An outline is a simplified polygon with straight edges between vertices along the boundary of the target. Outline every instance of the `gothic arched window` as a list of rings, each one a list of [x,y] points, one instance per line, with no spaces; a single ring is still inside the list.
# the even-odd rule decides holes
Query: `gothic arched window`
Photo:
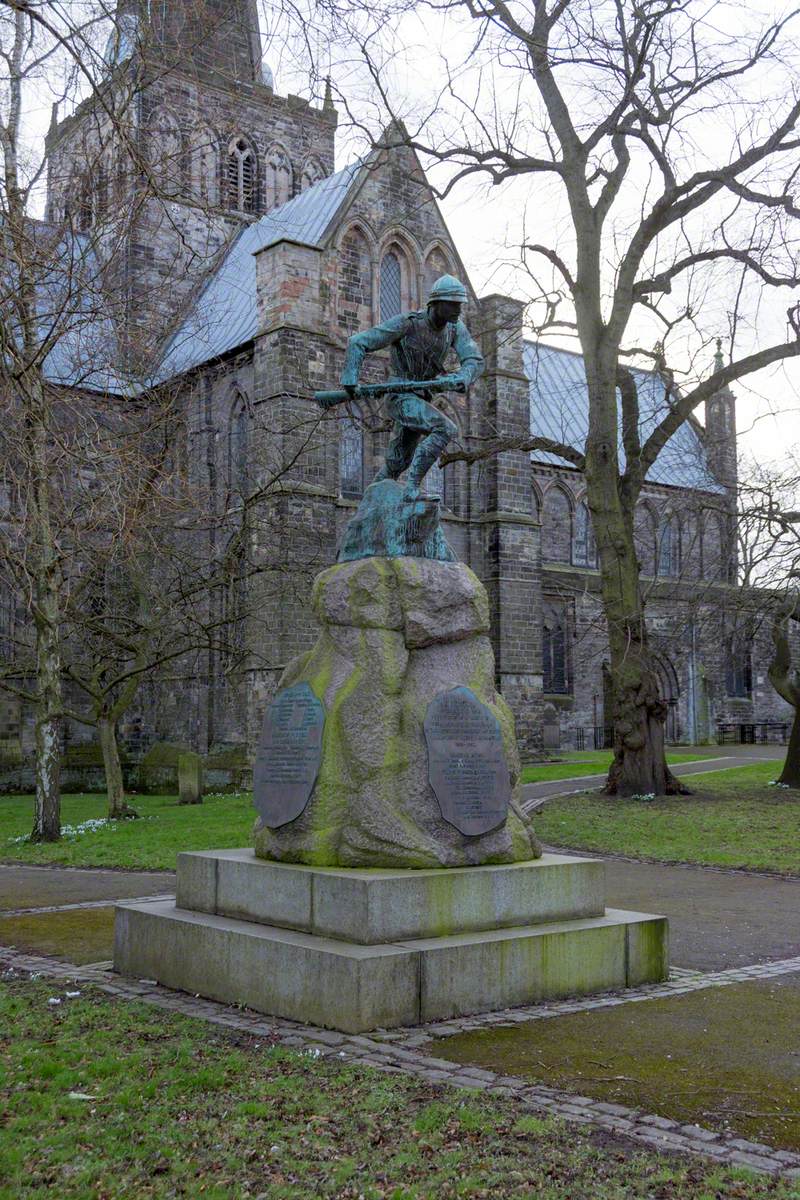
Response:
[[[284,148],[278,145],[273,145],[268,152],[266,167],[265,210],[269,211],[285,203],[291,198],[293,189],[293,173],[290,159]]]
[[[176,118],[168,111],[160,109],[152,113],[149,123],[149,159],[154,185],[171,194],[182,191],[183,173],[183,138]]]
[[[453,268],[442,250],[436,246],[428,255],[425,262],[424,276],[425,284],[425,299],[426,301],[433,283],[443,275],[453,273]]]
[[[339,460],[340,492],[342,496],[350,498],[359,498],[363,495],[364,485],[364,445],[363,432],[358,416],[358,410],[353,408],[354,417],[346,416],[340,425]]]
[[[646,575],[653,575],[655,571],[655,563],[654,552],[656,539],[655,535],[656,525],[652,512],[647,504],[642,504],[637,505],[634,516],[634,542],[637,556],[642,573]]]
[[[571,519],[572,512],[569,498],[561,488],[556,487],[549,490],[544,500],[542,515],[542,557],[545,561],[570,563]]]
[[[347,232],[340,244],[338,258],[338,294],[337,317],[339,326],[349,333],[372,324],[372,258],[369,245],[363,232],[357,227]]]
[[[384,256],[381,262],[380,273],[380,319],[383,321],[402,313],[402,295],[403,273],[401,259],[397,251],[391,248]]]
[[[321,180],[325,176],[325,172],[321,162],[317,159],[312,157],[305,160],[301,172],[300,189],[301,193]]]
[[[548,694],[564,694],[569,692],[570,688],[568,665],[566,628],[567,624],[566,607],[562,604],[545,600],[543,618],[542,648],[543,662],[543,691]]]
[[[229,146],[227,180],[229,207],[242,213],[252,213],[256,211],[257,199],[257,168],[255,152],[249,142],[244,137],[240,136],[232,140]]]
[[[575,509],[574,525],[573,552],[573,563],[578,566],[589,567],[595,567],[597,559],[595,542],[590,512],[586,503],[582,500]]]
[[[659,526],[657,552],[657,575],[667,577],[676,577],[680,575],[681,565],[680,525],[676,515],[663,517]]]
[[[193,132],[191,143],[191,178],[193,194],[203,203],[213,205],[219,204],[219,149],[216,134],[207,126],[202,126]]]
[[[231,497],[242,500],[247,496],[249,489],[250,413],[246,398],[239,393],[234,402],[231,411],[228,434],[228,489]]]

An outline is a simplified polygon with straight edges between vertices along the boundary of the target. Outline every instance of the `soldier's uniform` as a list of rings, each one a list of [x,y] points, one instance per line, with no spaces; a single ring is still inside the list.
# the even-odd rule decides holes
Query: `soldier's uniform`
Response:
[[[357,386],[361,364],[368,353],[389,347],[392,372],[390,381],[439,379],[446,378],[448,387],[439,391],[464,389],[483,371],[484,358],[461,319],[437,329],[431,322],[428,309],[438,300],[465,303],[467,298],[463,285],[451,276],[443,276],[432,288],[427,309],[398,315],[373,328],[353,335],[349,341],[341,383],[344,388]],[[395,424],[383,466],[375,479],[396,478],[408,468],[408,489],[417,489],[428,470],[443,452],[456,432],[456,427],[448,417],[428,401],[432,392],[386,394],[387,409]],[[445,363],[451,351],[459,357],[460,371],[447,375]]]

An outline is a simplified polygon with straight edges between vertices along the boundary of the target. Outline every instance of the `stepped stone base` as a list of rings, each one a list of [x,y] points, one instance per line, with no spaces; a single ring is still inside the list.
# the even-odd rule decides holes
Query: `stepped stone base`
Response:
[[[156,979],[164,985],[273,1015],[353,1033],[417,1023],[663,980],[667,974],[667,921],[662,917],[603,908],[602,862],[549,854],[529,863],[445,870],[343,870],[268,863],[243,850],[179,855],[177,902],[143,902],[117,905],[115,968],[123,974]]]

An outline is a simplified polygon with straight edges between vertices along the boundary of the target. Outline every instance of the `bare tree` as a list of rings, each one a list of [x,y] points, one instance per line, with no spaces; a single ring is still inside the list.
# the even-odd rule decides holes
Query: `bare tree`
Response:
[[[615,755],[606,786],[611,794],[662,793],[683,790],[666,765],[663,747],[663,715],[648,639],[632,517],[643,483],[672,436],[702,403],[739,378],[800,354],[798,318],[792,313],[787,335],[759,341],[753,318],[763,293],[800,284],[794,226],[800,212],[794,201],[800,106],[795,87],[796,9],[766,20],[738,5],[622,0],[433,0],[420,19],[447,21],[446,49],[424,74],[438,84],[415,105],[395,85],[413,5],[320,0],[316,12],[335,21],[335,35],[348,41],[350,75],[338,101],[377,146],[409,145],[445,176],[438,193],[445,197],[467,179],[484,178],[497,187],[530,183],[559,216],[560,244],[525,237],[521,252],[533,285],[533,328],[575,337],[582,351],[589,405],[588,437],[579,445],[539,437],[477,441],[454,455],[471,462],[512,448],[551,451],[584,473],[596,541],[610,651]],[[664,401],[655,419],[643,407],[630,369],[638,361],[664,379]],[[719,330],[719,321],[728,321],[730,355],[706,379],[699,378],[692,363]],[[369,94],[360,105],[352,47],[367,74]],[[387,132],[380,134],[369,122],[376,110]],[[703,326],[704,301],[716,329]]]

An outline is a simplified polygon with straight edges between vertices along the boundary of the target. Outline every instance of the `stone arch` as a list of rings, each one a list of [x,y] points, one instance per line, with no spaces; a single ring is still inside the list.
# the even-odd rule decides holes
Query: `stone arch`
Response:
[[[435,242],[427,251],[424,257],[423,276],[423,294],[421,298],[424,303],[434,282],[444,274],[455,274],[452,257],[441,242]]]
[[[570,563],[571,559],[573,500],[571,493],[558,482],[550,486],[544,494],[541,517],[542,527],[542,561]]]
[[[371,240],[365,227],[361,222],[349,225],[339,238],[337,252],[338,293],[335,319],[342,330],[351,333],[371,325],[373,321],[373,279],[374,259]]]
[[[256,213],[258,209],[258,161],[255,146],[250,138],[242,134],[235,134],[228,143],[226,180],[228,207],[234,211],[245,213]]]
[[[406,230],[393,229],[386,232],[382,238],[377,257],[378,265],[378,291],[380,315],[381,320],[385,319],[384,314],[384,263],[387,264],[387,301],[391,295],[392,303],[387,303],[386,317],[397,314],[388,310],[392,307],[396,307],[398,290],[397,276],[392,274],[388,265],[392,255],[397,261],[399,272],[399,312],[416,308],[418,304],[418,284],[420,257],[419,249]],[[390,281],[392,281],[391,291],[388,290]]]
[[[184,151],[184,138],[177,118],[168,108],[161,106],[151,112],[148,122],[148,157],[154,184],[165,192],[171,195],[180,194],[183,185]]]
[[[672,661],[663,652],[653,652],[653,664],[660,698],[666,707],[665,736],[667,742],[675,743],[680,740],[679,705],[680,695],[680,684],[678,674]]]
[[[287,202],[294,195],[294,174],[290,157],[287,150],[281,143],[275,142],[269,148],[266,155],[265,182],[265,200],[264,207],[267,212]]]
[[[217,206],[220,201],[220,146],[218,134],[209,124],[201,124],[192,131],[190,139],[190,173],[192,194],[203,204]]]
[[[543,507],[542,491],[537,482],[533,480],[532,485],[532,514],[534,518],[540,521]]]
[[[300,186],[299,190],[302,192],[313,186],[327,175],[320,159],[313,155],[308,155],[304,161],[301,168],[300,181]]]

